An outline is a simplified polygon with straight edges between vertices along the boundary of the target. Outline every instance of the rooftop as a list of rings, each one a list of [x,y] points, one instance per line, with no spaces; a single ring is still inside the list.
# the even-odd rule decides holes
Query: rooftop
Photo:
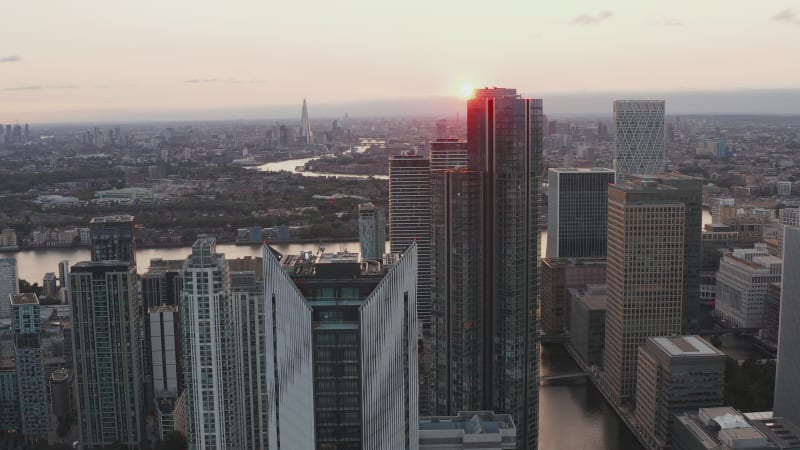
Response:
[[[91,219],[90,223],[94,224],[95,223],[115,223],[130,222],[134,221],[134,217],[129,215],[114,215],[112,216],[95,217]]]
[[[614,170],[612,169],[600,167],[585,168],[579,167],[581,168],[550,168],[549,170],[554,172],[561,173],[609,173],[613,174]]]
[[[463,429],[465,434],[497,433],[501,429],[512,429],[516,427],[510,414],[496,414],[492,411],[477,411],[465,412],[461,411],[457,416],[444,416],[420,417],[419,430],[436,430]]]
[[[12,305],[38,304],[40,303],[36,294],[30,293],[23,293],[21,294],[11,294],[10,297]]]
[[[659,348],[670,356],[688,356],[725,355],[699,336],[692,335],[690,336],[662,337],[650,337],[649,340],[656,344]]]

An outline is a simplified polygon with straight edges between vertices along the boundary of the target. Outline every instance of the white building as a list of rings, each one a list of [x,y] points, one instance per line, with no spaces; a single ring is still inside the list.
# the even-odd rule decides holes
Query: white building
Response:
[[[665,156],[664,152],[665,138],[664,118],[665,114],[665,100],[616,100],[613,107],[614,139],[614,168],[618,182],[622,180],[625,174],[644,174],[663,173],[665,164]]]
[[[779,221],[781,225],[792,226],[800,226],[800,208],[783,208],[779,210]]]
[[[760,328],[764,326],[764,304],[769,284],[781,281],[782,259],[772,256],[767,256],[766,244],[757,244],[756,249],[737,249],[723,256],[716,279],[716,307],[714,313],[717,317],[730,326],[738,328]]]
[[[19,293],[17,263],[15,258],[4,258],[0,260],[0,319],[6,319],[11,317],[11,310],[10,295],[14,295]]]
[[[269,448],[304,449],[317,448],[418,449],[418,375],[416,303],[417,281],[417,246],[413,242],[399,260],[387,269],[373,262],[359,262],[354,254],[324,254],[315,260],[294,256],[283,256],[279,262],[267,246],[264,251],[264,296],[266,300],[267,342],[273,343],[269,350],[266,389],[271,397],[268,406]]]
[[[186,399],[186,423],[189,448],[204,450],[236,450],[241,448],[237,413],[236,368],[235,364],[234,337],[230,307],[230,277],[228,263],[223,255],[216,253],[216,242],[214,238],[201,237],[192,245],[192,254],[187,259],[184,266],[184,287],[181,300],[181,327]]]

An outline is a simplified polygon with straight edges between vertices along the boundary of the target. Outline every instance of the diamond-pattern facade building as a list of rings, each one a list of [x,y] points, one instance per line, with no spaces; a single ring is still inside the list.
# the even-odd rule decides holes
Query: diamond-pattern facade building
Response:
[[[664,153],[665,137],[664,127],[665,109],[665,102],[661,100],[615,100],[614,105],[614,168],[617,178],[617,182],[621,182],[626,174],[650,174],[663,172],[665,157]]]

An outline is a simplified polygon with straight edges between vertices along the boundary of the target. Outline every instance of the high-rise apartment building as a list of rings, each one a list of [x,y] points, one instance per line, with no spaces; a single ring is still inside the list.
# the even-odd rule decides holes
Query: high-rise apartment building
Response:
[[[129,449],[139,449],[143,436],[142,376],[140,346],[140,310],[137,304],[138,292],[136,267],[128,262],[108,261],[104,262],[80,262],[72,266],[70,273],[72,328],[72,343],[81,447],[86,450],[102,450],[117,442]]]
[[[419,325],[423,328],[428,328],[431,320],[431,246],[430,242],[431,236],[430,160],[418,155],[409,155],[390,158],[389,167],[390,174],[389,187],[389,228],[390,252],[394,254],[402,254],[412,243],[416,242],[418,255],[418,289],[416,302]]]
[[[648,181],[643,181],[637,184],[609,185],[608,213],[609,221],[608,239],[606,343],[603,383],[616,403],[631,399],[635,393],[637,348],[650,336],[672,336],[680,334],[683,296],[685,205],[678,200],[678,189]]]
[[[174,409],[178,396],[183,390],[183,381],[180,326],[180,314],[177,306],[165,305],[150,308],[146,317],[149,342],[149,354],[145,355],[145,359],[150,359],[150,369],[149,378],[152,385],[146,387],[149,395],[145,394],[145,401],[152,404],[144,406],[148,409],[153,408],[160,439],[163,439],[174,427]]]
[[[633,175],[628,178],[635,183],[649,180],[677,189],[678,200],[685,205],[684,232],[684,263],[683,267],[684,299],[682,307],[682,332],[686,333],[691,330],[710,327],[711,323],[700,323],[702,313],[700,307],[700,276],[702,264],[702,216],[703,210],[702,179],[679,174],[668,174],[661,173],[646,175]]]
[[[615,100],[613,107],[614,145],[614,168],[618,182],[622,181],[627,174],[644,174],[663,173],[665,164],[665,131],[664,127],[665,109],[665,102],[661,100]]]
[[[24,436],[35,438],[44,438],[50,430],[50,420],[47,388],[44,370],[44,359],[39,312],[39,301],[35,293],[10,295],[10,302],[12,310],[12,325],[14,346],[19,407],[21,423],[21,431]]]
[[[783,248],[784,263],[782,268],[783,274],[780,303],[778,347],[774,402],[774,415],[784,417],[794,424],[800,424],[800,387],[797,382],[800,377],[800,348],[797,344],[800,340],[800,304],[798,300],[800,296],[800,262],[800,228],[794,227],[786,227],[784,231]]]
[[[562,258],[605,257],[607,244],[607,213],[608,185],[615,182],[614,171],[606,168],[551,168],[548,172],[549,191],[548,200],[548,225],[547,258]]]
[[[158,258],[156,259],[151,259],[149,269],[141,278],[142,289],[143,307],[148,308],[166,305],[178,306],[181,298],[181,293],[183,289],[183,270],[184,260],[165,260]]]
[[[374,204],[368,202],[359,205],[359,236],[361,251],[361,259],[381,260],[385,252],[385,246],[386,242],[385,233],[385,214],[382,209],[376,208]]]
[[[238,404],[234,334],[232,317],[230,276],[228,263],[223,255],[216,252],[216,239],[209,237],[200,237],[192,246],[192,252],[184,264],[184,285],[180,307],[186,400],[187,440],[191,449],[213,450],[232,450],[242,448],[237,408]]]
[[[385,269],[379,263],[364,261],[359,263],[355,254],[324,254],[315,260],[307,257],[283,256],[279,262],[269,247],[264,250],[265,287],[268,359],[266,392],[269,396],[268,425],[270,449],[288,449],[353,450],[365,448],[418,449],[417,319],[415,314],[417,249],[413,242],[396,263]]]
[[[487,326],[484,314],[483,280],[478,272],[482,259],[482,248],[476,240],[480,233],[480,181],[477,172],[463,169],[435,170],[431,172],[432,230],[432,318],[430,346],[426,348],[428,359],[421,362],[430,365],[429,372],[421,372],[421,378],[433,373],[429,382],[433,387],[423,396],[429,403],[429,410],[434,414],[449,415],[468,410],[482,410],[484,405],[484,340]]]
[[[677,336],[675,337],[649,337],[638,350],[635,416],[637,428],[652,449],[662,449],[671,448],[672,440],[673,416],[703,408],[723,406],[723,398],[726,355],[699,336]]]
[[[135,220],[133,216],[119,215],[93,218],[90,222],[91,244],[91,255],[92,261],[118,261],[135,263],[136,244],[135,239]]]
[[[536,448],[538,423],[538,363],[536,318],[538,281],[540,194],[543,120],[541,100],[520,98],[514,89],[488,88],[477,90],[467,106],[468,138],[467,167],[442,174],[433,196],[438,205],[447,205],[447,211],[437,211],[433,224],[437,236],[436,277],[437,328],[434,332],[438,398],[436,414],[453,416],[461,409],[473,409],[460,404],[480,400],[479,410],[489,410],[512,415],[518,428],[517,440],[520,448]]]
[[[10,318],[11,312],[11,305],[9,301],[10,296],[19,293],[19,284],[17,268],[17,262],[15,258],[0,258],[0,319]]]
[[[468,161],[468,146],[467,142],[456,138],[440,138],[430,143],[430,167],[431,171],[438,170],[460,168],[466,168]]]
[[[269,403],[272,393],[267,391],[268,381],[268,360],[271,356],[272,343],[268,342],[267,323],[265,317],[267,306],[264,295],[263,266],[263,258],[243,258],[229,261],[231,272],[231,303],[233,315],[238,373],[237,383],[240,401],[237,413],[240,419],[240,423],[243,448],[268,449],[269,435]]]

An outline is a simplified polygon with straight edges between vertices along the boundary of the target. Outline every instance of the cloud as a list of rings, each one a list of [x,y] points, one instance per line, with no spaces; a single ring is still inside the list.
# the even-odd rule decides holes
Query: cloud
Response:
[[[675,18],[663,16],[652,19],[650,22],[652,25],[669,27],[684,26],[684,22],[682,20]]]
[[[29,85],[27,86],[20,86],[4,88],[3,91],[27,91],[50,90],[75,89],[78,87],[74,85]]]
[[[794,10],[790,9],[786,9],[776,14],[772,18],[772,20],[789,24],[800,25],[800,18]]]
[[[609,19],[614,15],[614,11],[604,10],[595,15],[589,14],[581,14],[574,17],[570,22],[570,23],[578,25],[592,25],[599,24]]]
[[[265,80],[243,80],[232,78],[221,79],[217,78],[206,78],[202,79],[192,79],[184,80],[183,83],[192,84],[212,83],[235,84],[258,84],[265,83]]]
[[[22,61],[22,57],[18,55],[9,55],[7,56],[0,56],[0,63],[18,62]]]

